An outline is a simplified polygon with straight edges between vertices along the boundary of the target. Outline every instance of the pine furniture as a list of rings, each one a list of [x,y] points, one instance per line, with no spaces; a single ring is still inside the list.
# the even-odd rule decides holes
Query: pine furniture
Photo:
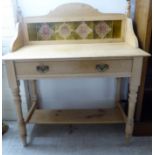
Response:
[[[149,54],[138,48],[138,44],[137,39],[133,31],[132,22],[126,15],[120,14],[104,14],[99,12],[95,9],[85,4],[75,3],[70,3],[57,7],[54,11],[50,12],[47,16],[39,17],[24,18],[17,26],[17,32],[12,45],[12,52],[4,56],[3,59],[6,65],[9,84],[13,94],[18,118],[19,128],[21,139],[24,145],[26,144],[26,123],[47,124],[92,124],[115,123],[126,123],[125,133],[127,141],[132,136],[134,121],[134,115],[138,88],[140,84],[141,72],[143,57],[149,56]],[[129,102],[128,115],[126,116],[119,103],[119,99],[117,94],[116,101],[116,105],[113,109],[75,110],[64,110],[60,109],[56,110],[46,110],[37,108],[37,99],[35,83],[36,80],[57,77],[71,77],[86,76],[91,76],[114,77],[118,79],[126,77],[130,78]],[[31,94],[31,101],[32,105],[29,110],[27,118],[23,118],[23,115],[21,105],[21,98],[19,90],[19,80],[25,80],[29,82]]]

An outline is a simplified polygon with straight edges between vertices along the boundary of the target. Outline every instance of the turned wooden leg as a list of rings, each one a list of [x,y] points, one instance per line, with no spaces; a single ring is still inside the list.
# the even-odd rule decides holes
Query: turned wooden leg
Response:
[[[130,84],[130,88],[129,99],[128,114],[128,116],[126,124],[126,138],[127,144],[132,136],[134,125],[134,116],[136,103],[137,97],[138,86],[137,86]]]
[[[17,115],[18,122],[20,134],[21,139],[24,146],[26,145],[26,134],[27,136],[26,129],[26,125],[24,121],[22,110],[21,103],[21,97],[19,92],[19,88],[16,88],[12,90],[15,103]]]
[[[128,111],[128,115],[126,123],[126,129],[125,131],[126,135],[126,139],[128,143],[132,135],[134,127],[134,117],[136,104],[137,98],[137,94],[140,83],[141,75],[142,62],[142,58],[134,58],[133,62],[132,73],[130,78],[129,95],[129,100]]]
[[[19,80],[17,80],[15,69],[15,66],[13,61],[9,60],[7,61],[6,62],[7,75],[8,79],[9,85],[12,91],[15,104],[17,116],[19,128],[19,130],[21,138],[22,141],[24,146],[26,145],[26,134],[27,136],[26,130],[26,126],[23,116],[21,104],[21,97],[19,91]]]

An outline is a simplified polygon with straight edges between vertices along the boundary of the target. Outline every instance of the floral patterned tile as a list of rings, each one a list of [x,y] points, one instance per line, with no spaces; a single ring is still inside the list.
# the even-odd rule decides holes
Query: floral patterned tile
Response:
[[[77,28],[75,30],[76,39],[93,39],[94,38],[93,31],[94,23],[92,22],[86,22],[82,21],[84,22],[79,22]]]
[[[37,24],[37,28],[36,26],[37,30],[37,40],[54,40],[55,39],[55,35],[54,24],[50,23],[40,23],[42,24]]]
[[[94,30],[95,38],[101,39],[108,38],[112,38],[112,21],[99,21],[95,22]]]
[[[117,21],[91,21],[67,22],[47,23],[29,23],[28,26],[28,30],[29,40],[32,41],[51,40],[72,40],[91,39],[96,39],[115,38],[120,38],[121,34],[121,21]]]
[[[74,40],[74,34],[73,36],[75,24],[71,22],[65,22],[63,23],[55,23],[55,36],[56,40]]]

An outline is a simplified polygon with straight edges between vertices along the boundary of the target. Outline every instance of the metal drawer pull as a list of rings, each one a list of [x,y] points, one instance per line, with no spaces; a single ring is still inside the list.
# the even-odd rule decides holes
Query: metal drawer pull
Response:
[[[41,64],[43,65],[40,65],[36,66],[36,70],[41,73],[44,73],[49,71],[49,66],[45,65]]]
[[[96,70],[100,72],[103,72],[109,69],[109,65],[107,64],[97,64],[96,66]]]

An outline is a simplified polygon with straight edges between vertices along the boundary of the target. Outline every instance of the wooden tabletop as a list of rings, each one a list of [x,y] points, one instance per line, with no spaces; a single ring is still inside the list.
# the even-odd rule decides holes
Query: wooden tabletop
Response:
[[[40,45],[27,45],[23,47],[12,53],[7,54],[2,57],[3,60],[16,60],[43,59],[88,59],[101,58],[105,58],[128,57],[149,56],[149,54],[138,48],[135,48],[131,46],[126,43],[122,42],[123,43],[103,43],[83,44],[68,44]]]

